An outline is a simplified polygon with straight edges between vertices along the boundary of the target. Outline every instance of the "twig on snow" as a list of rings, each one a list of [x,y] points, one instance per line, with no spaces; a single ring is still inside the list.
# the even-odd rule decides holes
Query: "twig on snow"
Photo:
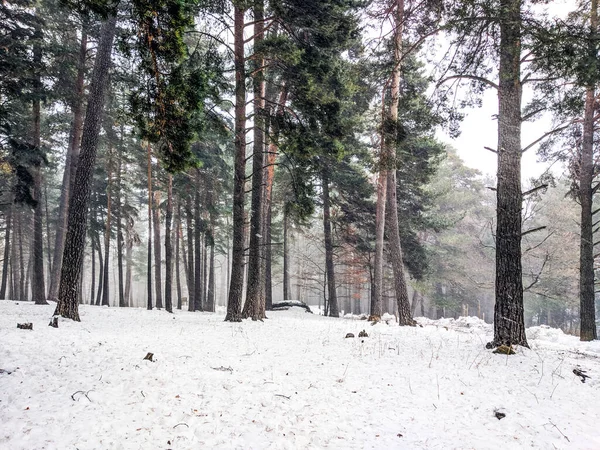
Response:
[[[564,438],[569,442],[571,441],[569,439],[550,419],[548,419],[550,424],[555,427]]]

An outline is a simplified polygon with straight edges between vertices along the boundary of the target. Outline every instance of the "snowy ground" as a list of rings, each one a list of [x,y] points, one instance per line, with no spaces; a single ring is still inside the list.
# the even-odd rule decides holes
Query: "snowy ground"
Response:
[[[47,326],[54,308],[0,300],[0,428],[0,448],[5,449],[292,449],[319,448],[348,449],[362,448],[393,449],[510,449],[525,448],[600,449],[600,342],[583,344],[557,330],[537,327],[527,331],[532,350],[520,349],[515,356],[494,355],[482,347],[491,338],[491,328],[474,318],[435,321],[420,319],[422,327],[406,328],[383,324],[373,325],[357,320],[324,318],[299,311],[272,312],[264,323],[247,321],[239,324],[225,323],[221,314],[153,311],[82,306],[82,323],[61,320],[58,330]],[[344,339],[347,332],[356,334],[365,328],[369,338]],[[16,329],[16,322],[34,322],[34,331]],[[584,383],[572,371],[579,367],[591,377]],[[148,351],[154,353],[154,362],[143,360]],[[501,421],[495,417],[495,410],[507,415]]]

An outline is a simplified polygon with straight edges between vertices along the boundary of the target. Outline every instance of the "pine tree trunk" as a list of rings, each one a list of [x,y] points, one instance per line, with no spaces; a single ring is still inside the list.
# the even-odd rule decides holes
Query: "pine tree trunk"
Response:
[[[177,300],[177,309],[180,310],[182,309],[182,290],[180,272],[180,246],[182,229],[181,224],[181,208],[178,200],[177,213],[176,223],[175,230],[175,274],[176,278]]]
[[[121,181],[122,175],[122,165],[123,133],[124,135],[123,125],[121,125],[120,136],[119,154],[118,156],[116,182],[117,182],[116,203],[115,217],[116,223],[117,253],[118,285],[118,303],[119,307],[128,307],[124,290],[123,251],[123,246],[122,211],[123,206],[122,201],[122,185]]]
[[[595,308],[595,292],[593,238],[593,220],[592,216],[593,204],[594,156],[594,124],[595,102],[595,86],[589,86],[586,90],[583,130],[583,138],[580,157],[579,196],[581,207],[580,260],[580,341],[587,341],[597,339]],[[590,24],[591,32],[594,37],[598,27],[597,0],[592,0],[591,5]],[[592,46],[596,43],[592,42]]]
[[[20,276],[19,283],[18,300],[25,301],[28,288],[25,281],[27,279],[26,275],[25,266],[23,238],[24,217],[25,213],[22,207],[19,212],[19,278]]]
[[[116,17],[109,17],[102,26],[93,72],[83,131],[80,156],[75,179],[76,190],[70,198],[65,245],[59,291],[59,299],[55,313],[64,317],[79,321],[77,297],[77,288],[82,269],[87,223],[87,215],[99,134],[107,87],[107,83],[111,61],[112,46],[116,28]]]
[[[95,241],[90,234],[91,257],[91,274],[90,305],[94,304],[95,285],[96,267],[95,263],[96,257],[96,252]]]
[[[186,217],[187,239],[187,250],[188,256],[186,265],[187,269],[186,274],[187,274],[188,294],[188,311],[195,311],[195,307],[196,303],[195,298],[195,281],[194,258],[194,235],[192,219],[193,213],[191,198],[189,194],[186,199]]]
[[[195,303],[194,307],[195,311],[203,311],[203,307],[202,302],[203,298],[202,293],[203,288],[202,277],[202,252],[201,245],[202,229],[200,215],[200,187],[199,170],[196,170],[196,180],[194,202],[194,254],[195,258],[194,263],[194,297]]]
[[[34,199],[36,203],[34,209],[34,219],[32,249],[33,264],[32,277],[32,299],[36,304],[43,305],[47,304],[45,290],[43,224],[42,173],[41,160],[33,169],[34,193]],[[33,91],[34,97],[32,110],[33,114],[32,144],[37,152],[41,152],[41,103],[42,85],[41,78],[38,67],[42,64],[42,51],[40,42],[37,40],[33,47],[33,63],[36,68],[33,83]],[[35,38],[41,40],[43,36],[42,35],[41,25],[35,25]]]
[[[322,189],[323,211],[323,222],[324,232],[325,250],[327,281],[327,285],[329,309],[329,316],[334,317],[339,317],[339,311],[337,298],[335,272],[333,257],[333,242],[331,226],[330,211],[329,180],[328,168],[323,168],[322,173]]]
[[[500,59],[498,96],[499,102],[498,129],[498,162],[496,250],[496,277],[495,288],[496,298],[494,320],[494,339],[487,347],[494,347],[501,345],[520,345],[528,347],[525,333],[523,299],[521,248],[522,199],[521,182],[521,101],[520,62],[521,0],[500,0]]]
[[[84,88],[85,76],[85,65],[87,54],[87,33],[85,25],[82,32],[78,62],[78,68],[75,89],[74,103],[72,108],[73,118],[69,144],[67,151],[61,191],[59,202],[59,207],[54,249],[53,254],[53,261],[50,282],[49,299],[54,300],[58,300],[58,293],[62,263],[66,231],[69,199],[75,175],[79,155],[81,138],[83,129],[84,113],[84,100],[85,92]]]
[[[289,268],[290,268],[289,263],[289,213],[287,205],[284,205],[283,220],[283,301],[291,299]]]
[[[107,197],[107,212],[104,235],[104,264],[102,302],[102,306],[110,306],[110,286],[109,279],[110,257],[111,228],[112,224],[112,149],[108,148],[107,175],[107,181],[108,181],[106,193]]]
[[[47,265],[48,263],[46,276],[49,281],[50,277],[52,272],[52,262],[51,239],[50,220],[49,205],[48,196],[48,184],[47,179],[45,179],[44,186],[44,207],[46,235],[46,245]]]
[[[12,244],[10,237],[11,236],[12,218],[12,213],[13,209],[12,204],[6,213],[5,218],[5,230],[4,243],[2,271],[2,278],[0,288],[0,299],[2,300],[6,299],[7,284],[9,280],[9,268],[10,252]]]
[[[131,290],[132,284],[132,269],[133,263],[132,258],[133,240],[132,231],[133,225],[133,221],[127,220],[126,233],[126,265],[125,282],[124,295],[126,306],[132,306]]]
[[[165,276],[165,307],[166,311],[171,313],[173,312],[172,301],[172,277],[173,273],[172,268],[172,232],[171,227],[173,212],[172,176],[168,173],[167,188],[167,203],[165,221],[165,265],[166,269]]]
[[[244,46],[244,18],[245,10],[236,4],[234,8],[234,55],[235,77],[235,148],[234,171],[233,206],[233,246],[232,250],[230,284],[228,296],[227,312],[225,320],[235,322],[241,321],[241,313],[243,296],[245,228],[244,219],[245,174],[246,156],[246,93],[245,84],[246,80]]]
[[[154,204],[152,217],[153,221],[154,247],[155,280],[155,288],[156,308],[160,309],[163,308],[162,285],[162,265],[161,261],[162,257],[160,230],[160,192],[156,191],[153,192],[154,198]]]
[[[102,248],[100,239],[99,234],[95,236],[96,240],[96,246],[98,253],[99,260],[98,281],[98,285],[95,304],[97,306],[101,305],[103,289],[104,279],[104,261],[102,252]]]
[[[147,253],[147,309],[152,311],[153,305],[153,297],[152,292],[153,288],[152,281],[152,202],[152,185],[151,146],[149,142],[147,145],[147,178],[148,200],[148,230]]]

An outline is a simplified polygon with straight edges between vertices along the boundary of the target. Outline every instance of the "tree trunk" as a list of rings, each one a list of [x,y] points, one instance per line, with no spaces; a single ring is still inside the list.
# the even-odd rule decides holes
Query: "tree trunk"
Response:
[[[160,192],[158,191],[153,192],[154,200],[154,204],[152,216],[153,220],[154,248],[155,278],[155,288],[156,308],[160,309],[163,308],[162,285],[162,264],[161,260],[162,258],[160,228]]]
[[[19,212],[19,277],[20,275],[19,283],[18,300],[25,301],[28,288],[25,281],[26,279],[25,263],[24,254],[23,236],[24,218],[25,213],[22,207]]]
[[[194,203],[194,252],[195,256],[194,265],[194,289],[195,311],[203,311],[202,298],[203,283],[202,282],[202,257],[201,244],[202,230],[200,214],[200,179],[199,170],[196,170],[196,179]]]
[[[95,285],[96,269],[95,261],[96,257],[96,252],[95,241],[90,233],[91,256],[91,278],[90,301],[90,305],[94,304]]]
[[[289,215],[288,206],[284,204],[283,221],[283,301],[291,299],[289,268]]]
[[[133,221],[128,219],[126,227],[126,267],[125,282],[124,295],[126,306],[132,306],[131,298],[132,276],[132,269],[133,263],[132,259],[133,239]]]
[[[245,60],[244,49],[244,18],[245,10],[236,4],[234,8],[234,55],[235,77],[235,148],[234,171],[233,206],[233,246],[232,251],[230,285],[228,296],[227,312],[225,320],[235,322],[241,321],[241,312],[243,296],[245,227],[244,218],[245,171],[246,159],[246,92],[245,85],[246,77],[244,64]]]
[[[593,207],[594,150],[594,123],[595,101],[595,86],[587,86],[586,92],[583,131],[583,139],[581,149],[580,162],[579,193],[581,208],[580,260],[580,341],[588,341],[597,339],[595,308],[594,278],[593,225],[592,211]],[[597,13],[598,1],[592,0],[591,4],[590,25],[592,35],[596,36],[598,25],[598,17]],[[595,42],[589,44],[594,46]]]
[[[102,298],[103,289],[104,273],[104,261],[102,253],[102,248],[99,235],[96,235],[96,245],[98,253],[99,260],[98,281],[98,289],[97,289],[95,305],[100,306]]]
[[[148,230],[147,253],[147,309],[152,311],[153,305],[153,298],[152,291],[153,287],[152,282],[152,206],[153,202],[152,197],[152,183],[151,146],[149,142],[147,145],[147,178],[148,200]]]
[[[176,278],[177,300],[177,309],[180,310],[182,309],[182,291],[180,275],[180,246],[182,229],[181,226],[181,208],[178,200],[177,215],[175,229],[175,274]]]
[[[12,243],[10,237],[11,233],[12,221],[12,214],[13,208],[11,204],[6,214],[6,220],[4,242],[2,273],[2,278],[0,288],[0,299],[2,300],[6,299],[6,293],[8,280],[9,270],[10,251]]]
[[[187,274],[188,290],[188,311],[195,311],[195,307],[196,303],[195,298],[195,281],[194,258],[194,232],[192,220],[193,210],[192,208],[191,195],[188,195],[186,199],[186,215],[187,237],[187,244],[188,260],[186,265],[187,269],[186,274]]]
[[[31,241],[32,247],[33,266],[31,284],[32,282],[32,299],[36,304],[43,305],[47,304],[45,288],[44,259],[43,248],[44,248],[43,231],[43,210],[42,187],[43,180],[42,171],[42,163],[40,159],[33,169],[34,193],[35,206],[34,211],[33,240]],[[33,117],[32,144],[36,151],[41,153],[41,105],[42,85],[41,78],[38,67],[42,64],[42,53],[41,44],[38,40],[33,47],[33,63],[36,68],[33,83],[33,92],[34,98],[32,107]],[[41,40],[42,36],[41,25],[35,25],[35,37]]]
[[[61,190],[54,248],[52,270],[50,280],[49,300],[58,300],[58,293],[67,223],[68,207],[79,156],[81,138],[83,129],[84,113],[84,102],[85,92],[84,88],[85,76],[85,65],[87,54],[87,31],[84,25],[82,32],[78,62],[78,68],[75,89],[74,103],[72,108],[73,116],[69,145],[67,151]]]
[[[127,307],[128,305],[125,297],[124,288],[123,257],[123,247],[122,212],[123,207],[122,196],[122,185],[121,181],[122,163],[123,136],[124,132],[123,127],[121,124],[119,152],[117,166],[117,178],[116,207],[115,215],[116,223],[117,251],[118,287],[118,301],[119,307]]]
[[[254,112],[252,174],[250,232],[249,255],[247,270],[247,282],[246,299],[241,317],[256,320],[265,318],[265,302],[263,294],[264,276],[263,272],[264,242],[262,226],[263,222],[264,158],[265,118],[264,114],[265,102],[265,87],[264,74],[262,68],[264,60],[256,49],[259,49],[264,37],[264,4],[263,0],[258,0],[253,3],[254,27],[254,43],[255,51],[254,55],[253,94]]]
[[[339,312],[336,289],[336,285],[333,255],[333,241],[331,228],[330,211],[329,180],[328,169],[323,167],[322,174],[322,189],[323,211],[323,224],[324,230],[325,252],[327,279],[327,285],[329,309],[329,316],[334,317],[339,317]]]
[[[102,301],[102,306],[110,306],[110,286],[109,279],[110,257],[110,249],[112,218],[112,148],[108,147],[107,174],[107,188],[106,192],[107,198],[107,212],[104,236],[104,267]]]
[[[501,345],[520,345],[528,347],[525,333],[523,299],[521,248],[522,197],[521,184],[521,100],[520,64],[521,0],[500,0],[500,59],[498,96],[499,102],[498,129],[497,219],[496,236],[496,275],[495,288],[496,298],[494,320],[494,339],[487,347],[494,347]]]
[[[167,187],[167,203],[165,221],[165,265],[166,269],[165,276],[165,307],[166,311],[171,313],[173,312],[172,301],[172,277],[173,273],[172,268],[172,235],[171,227],[173,211],[172,196],[173,198],[172,187],[172,178],[171,174],[168,174]]]
[[[69,207],[67,231],[59,291],[59,299],[55,313],[64,317],[79,321],[77,297],[77,288],[82,269],[87,223],[87,215],[99,134],[107,87],[107,83],[111,61],[111,54],[116,25],[116,17],[110,17],[103,24],[94,65],[85,122],[82,136],[81,151],[75,179],[77,190],[73,192],[69,202]]]

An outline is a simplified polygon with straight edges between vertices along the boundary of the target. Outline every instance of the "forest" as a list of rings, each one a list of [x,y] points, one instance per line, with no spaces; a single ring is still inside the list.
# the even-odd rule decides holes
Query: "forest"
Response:
[[[595,198],[599,186],[597,86],[600,82],[598,0],[560,2],[507,0],[11,0],[0,4],[0,218],[2,262],[0,298],[55,305],[54,316],[80,321],[79,304],[90,305],[225,313],[225,321],[266,320],[273,305],[285,300],[300,300],[326,317],[362,316],[375,323],[392,314],[400,326],[414,326],[416,316],[433,319],[475,316],[493,325],[494,335],[487,348],[515,345],[529,347],[524,328],[545,324],[588,341],[597,339],[595,280],[600,209]],[[498,101],[491,120],[497,124],[497,148],[474,147],[498,159],[495,178],[466,165],[452,141],[440,136],[458,137],[467,111],[475,111],[490,90]],[[524,153],[534,153],[545,169],[541,176],[528,177],[521,165]],[[540,122],[545,125],[533,142],[522,139],[522,127]]]

